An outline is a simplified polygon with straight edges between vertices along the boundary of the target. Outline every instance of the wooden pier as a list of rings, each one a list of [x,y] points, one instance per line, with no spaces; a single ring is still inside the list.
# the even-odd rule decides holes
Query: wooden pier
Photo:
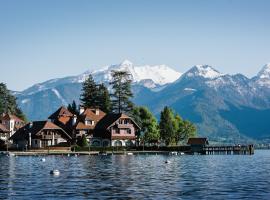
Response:
[[[209,145],[205,146],[204,145],[202,153],[208,155],[223,155],[221,154],[230,155],[253,155],[254,153],[254,145],[242,145],[224,146],[207,146]]]

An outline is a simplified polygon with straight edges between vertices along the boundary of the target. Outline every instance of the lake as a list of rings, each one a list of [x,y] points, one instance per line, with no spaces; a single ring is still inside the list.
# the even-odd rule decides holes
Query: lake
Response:
[[[257,150],[254,155],[191,155],[177,156],[155,155],[141,155],[83,156],[46,156],[46,162],[41,162],[42,157],[34,156],[22,156],[14,157],[0,156],[0,199],[270,199],[270,151],[266,150]],[[57,169],[61,171],[59,176],[54,176],[49,173],[53,169]],[[168,164],[164,163],[167,159],[171,162]]]

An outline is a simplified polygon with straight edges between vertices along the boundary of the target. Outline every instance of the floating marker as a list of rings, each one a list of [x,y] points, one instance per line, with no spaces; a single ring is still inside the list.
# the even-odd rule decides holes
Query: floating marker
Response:
[[[55,176],[59,176],[60,175],[60,171],[56,169],[55,170],[51,170],[50,173],[51,174]]]

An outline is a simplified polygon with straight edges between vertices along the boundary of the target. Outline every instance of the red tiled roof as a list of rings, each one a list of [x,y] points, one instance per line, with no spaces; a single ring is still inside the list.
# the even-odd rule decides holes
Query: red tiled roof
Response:
[[[98,116],[95,112],[96,109],[87,108],[80,116],[81,119],[87,119],[92,120],[96,122],[103,118],[103,117],[107,114],[102,111],[103,110],[97,109],[99,113]]]
[[[67,117],[72,117],[73,115],[68,109],[63,106],[60,107],[60,108],[48,117],[48,119],[57,119],[62,116]]]
[[[102,110],[98,109],[87,108],[82,114],[78,116],[77,122],[75,126],[75,129],[78,130],[89,130],[94,129],[96,125],[100,120],[106,116],[106,112],[105,114]],[[85,120],[89,120],[94,121],[94,125],[87,125],[85,124]],[[97,114],[95,113],[96,111],[97,109],[99,113]]]

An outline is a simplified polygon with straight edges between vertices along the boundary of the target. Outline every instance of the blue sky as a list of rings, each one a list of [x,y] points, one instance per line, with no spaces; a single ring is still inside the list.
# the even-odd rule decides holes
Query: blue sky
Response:
[[[119,63],[126,58],[137,64],[166,64],[179,71],[184,72],[195,64],[207,64],[211,65],[222,73],[242,73],[249,77],[253,76],[260,70],[262,66],[270,61],[270,1],[264,0],[182,0],[138,0],[134,1],[128,0],[99,0],[95,1],[87,0],[49,0],[43,1],[17,0],[0,0],[0,82],[5,82],[11,90],[21,90],[35,83],[44,81],[53,78],[79,74],[90,69],[96,69],[102,66]]]

